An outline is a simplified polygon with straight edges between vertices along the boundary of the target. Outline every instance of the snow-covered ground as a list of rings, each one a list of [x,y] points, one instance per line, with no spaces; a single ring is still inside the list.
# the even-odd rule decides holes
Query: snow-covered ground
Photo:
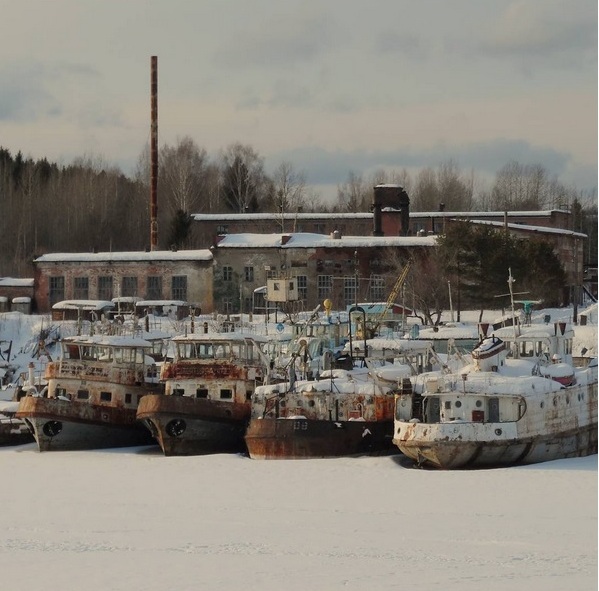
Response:
[[[33,444],[0,450],[3,504],[0,533],[0,573],[3,590],[30,591],[44,588],[95,591],[249,590],[268,591],[396,590],[412,587],[428,591],[564,591],[592,591],[597,589],[597,456],[494,470],[442,472],[403,467],[400,456],[320,460],[258,461],[235,455],[192,457],[162,457],[156,448],[135,448],[104,451],[38,453]]]
[[[597,590],[597,456],[557,461],[524,467],[448,472],[410,468],[401,455],[323,460],[259,461],[236,455],[214,455],[199,457],[163,457],[157,447],[40,454],[33,443],[0,449],[3,506],[0,515],[0,588],[10,591],[31,591],[43,588],[101,591],[244,590],[271,591],[393,590],[415,587],[424,591]],[[42,318],[0,314],[0,341],[13,341],[11,359],[26,367],[37,342]],[[597,353],[597,308],[587,310],[591,324],[576,327],[575,355],[586,347],[588,356]],[[546,312],[556,321],[571,310]],[[482,320],[492,322],[501,314],[495,311]]]

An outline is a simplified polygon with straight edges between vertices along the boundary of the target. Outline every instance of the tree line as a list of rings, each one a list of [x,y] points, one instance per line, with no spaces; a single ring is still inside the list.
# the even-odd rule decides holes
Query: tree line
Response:
[[[597,195],[586,195],[552,177],[541,165],[525,165],[511,161],[498,171],[491,187],[487,189],[473,172],[465,173],[451,160],[411,175],[405,170],[376,172],[366,177],[349,170],[347,181],[338,185],[336,202],[326,203],[307,183],[305,173],[297,170],[291,162],[283,162],[270,174],[265,173],[265,160],[250,145],[232,144],[213,157],[189,137],[183,137],[174,145],[162,145],[158,157],[158,212],[159,248],[194,248],[190,237],[191,215],[197,213],[219,213],[270,212],[276,214],[303,212],[370,212],[374,185],[381,183],[398,183],[409,193],[412,211],[435,211],[442,207],[449,211],[536,210],[568,207],[572,213],[573,230],[589,234],[588,263],[597,265]],[[34,160],[0,146],[0,276],[30,276],[32,258],[46,252],[143,250],[149,246],[150,146],[139,157],[135,171],[127,176],[117,167],[109,165],[100,157],[83,156],[66,165],[49,162],[46,158]]]

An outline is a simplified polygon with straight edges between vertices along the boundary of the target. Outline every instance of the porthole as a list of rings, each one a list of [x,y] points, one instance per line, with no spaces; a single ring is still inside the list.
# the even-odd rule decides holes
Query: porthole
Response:
[[[497,436],[501,436],[502,434],[502,429],[498,428],[496,430],[495,428],[495,433]]]
[[[476,407],[480,408],[482,405],[482,401],[480,400],[476,400],[476,404],[475,402]]]
[[[455,407],[460,408],[462,405],[461,400],[460,402],[459,400],[455,402]]]
[[[315,405],[315,401],[313,400],[309,400],[308,404],[310,407],[314,407]]]
[[[49,437],[53,437],[59,434],[62,430],[62,423],[58,421],[49,421],[44,424],[42,429],[44,434]]]
[[[186,424],[184,420],[180,419],[175,419],[166,424],[165,429],[168,435],[174,437],[178,437],[184,433],[186,429]]]

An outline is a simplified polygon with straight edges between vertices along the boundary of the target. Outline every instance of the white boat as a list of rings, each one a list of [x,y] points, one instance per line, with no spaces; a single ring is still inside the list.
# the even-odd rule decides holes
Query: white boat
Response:
[[[536,324],[525,327],[516,326],[497,330],[483,339],[472,352],[473,363],[456,371],[428,372],[411,378],[396,396],[393,440],[398,449],[418,464],[447,469],[534,463],[597,453],[597,358],[588,358],[583,366],[575,366],[572,357],[573,329],[564,322],[551,325]]]

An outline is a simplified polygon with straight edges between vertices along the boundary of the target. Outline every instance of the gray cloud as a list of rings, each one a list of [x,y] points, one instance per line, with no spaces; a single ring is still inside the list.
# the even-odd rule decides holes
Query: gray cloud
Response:
[[[33,121],[45,118],[55,118],[61,116],[65,111],[64,102],[72,97],[70,87],[85,84],[98,75],[97,71],[86,65],[67,63],[44,64],[40,62],[29,61],[6,64],[0,67],[0,78],[2,82],[0,89],[0,120]],[[103,118],[101,117],[93,119],[96,123]]]
[[[476,173],[491,176],[509,161],[516,161],[522,164],[540,164],[547,169],[550,174],[560,176],[566,172],[570,159],[569,155],[551,148],[534,146],[525,141],[499,139],[493,141],[451,146],[447,145],[440,145],[424,150],[370,151],[362,150],[338,151],[329,151],[316,147],[305,147],[269,155],[269,161],[274,165],[281,161],[291,161],[296,169],[305,171],[310,184],[339,184],[345,182],[350,171],[360,174],[379,168],[394,169],[435,167],[450,160],[454,161],[464,171],[472,170]],[[584,177],[586,183],[589,179],[588,170]]]
[[[496,22],[494,27],[479,45],[481,51],[488,56],[503,58],[522,58],[540,60],[553,67],[563,67],[597,58],[597,6],[587,3],[573,3],[569,1],[543,0],[535,2],[513,2]]]
[[[272,22],[254,23],[252,28],[234,34],[234,39],[228,37],[222,41],[221,48],[215,52],[214,57],[216,64],[222,67],[241,69],[252,67],[289,69],[305,63],[310,63],[327,50],[331,42],[331,32],[327,30],[328,25],[325,21],[311,17],[297,17],[297,15],[289,15],[284,17],[280,16]]]

